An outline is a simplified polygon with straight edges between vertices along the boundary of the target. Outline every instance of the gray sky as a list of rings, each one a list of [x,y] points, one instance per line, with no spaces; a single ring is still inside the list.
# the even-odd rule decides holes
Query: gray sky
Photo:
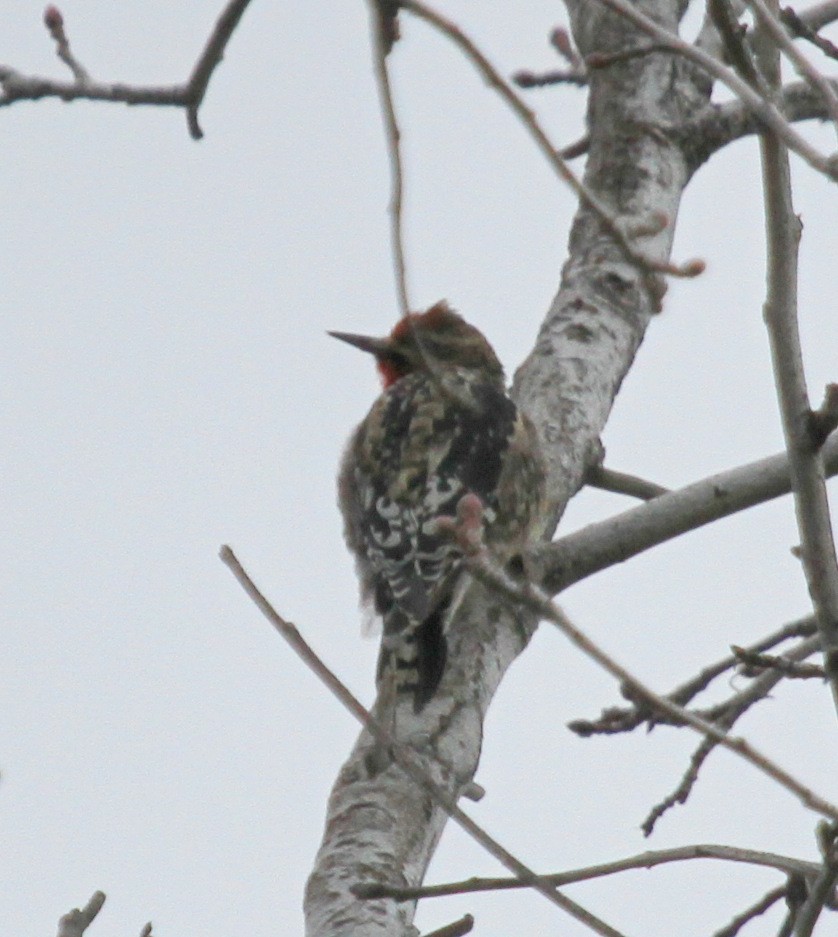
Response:
[[[195,144],[179,111],[43,102],[0,110],[3,139],[0,281],[5,309],[0,350],[3,539],[0,586],[4,647],[0,660],[0,930],[20,937],[54,933],[56,918],[100,887],[109,899],[91,933],[131,935],[150,917],[159,936],[300,933],[302,888],[319,840],[328,791],[357,728],[265,623],[216,556],[227,542],[266,592],[364,701],[372,700],[376,642],[360,637],[355,581],[335,505],[334,476],[344,441],[378,392],[370,362],[324,335],[327,328],[384,333],[397,317],[387,235],[387,167],[369,55],[366,7],[359,0],[297,4],[253,1],[212,83],[201,116],[206,138]],[[689,804],[668,814],[650,842],[637,829],[649,808],[676,785],[696,740],[681,731],[581,742],[564,725],[618,701],[617,688],[545,625],[505,681],[490,713],[479,780],[489,794],[468,811],[529,865],[548,872],[689,842],[722,842],[816,858],[813,815],[729,754],[715,754]],[[448,44],[418,23],[407,22],[393,62],[407,169],[406,221],[413,303],[418,309],[444,297],[488,333],[511,374],[528,349],[557,285],[573,203],[512,117]],[[674,257],[704,257],[708,272],[697,281],[674,283],[618,400],[604,438],[610,465],[674,487],[782,448],[761,311],[763,270],[757,147],[748,139],[703,167],[683,202]],[[709,661],[808,611],[788,498],[680,539],[570,590],[562,601],[576,622],[652,685],[666,691]],[[162,84],[185,78],[221,3],[67,1],[61,5],[75,52],[96,78]],[[705,935],[777,882],[776,875],[703,863],[581,885],[569,893],[630,935]],[[803,215],[801,322],[812,396],[837,377],[835,189],[794,161],[798,211]],[[742,722],[747,735],[833,800],[838,766],[834,710],[823,688],[796,683]],[[448,2],[444,6],[505,72],[556,66],[546,35],[564,16],[554,3]],[[438,900],[419,909],[423,931],[472,912],[484,937],[514,934],[586,934],[535,894]],[[0,64],[64,77],[35,5],[14,0],[0,6]],[[584,92],[564,88],[529,95],[559,145],[581,136]],[[450,827],[427,880],[499,873],[497,864]],[[626,499],[586,492],[573,502],[564,531],[630,506]],[[826,128],[809,128],[809,137],[834,148]]]

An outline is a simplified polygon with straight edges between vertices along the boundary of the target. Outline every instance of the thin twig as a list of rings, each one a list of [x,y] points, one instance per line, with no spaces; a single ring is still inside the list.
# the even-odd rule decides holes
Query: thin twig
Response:
[[[0,107],[9,106],[20,101],[33,101],[49,97],[67,102],[80,99],[137,105],[172,106],[186,109],[188,129],[194,140],[203,137],[197,118],[198,110],[205,96],[211,76],[223,57],[227,45],[250,0],[230,0],[221,13],[186,83],[167,86],[144,86],[86,80],[64,81],[25,75],[7,66],[0,65]]]
[[[790,679],[811,679],[815,678],[823,680],[825,676],[825,671],[823,667],[814,664],[796,663],[782,656],[751,652],[747,649],[736,646],[732,646],[737,661],[742,667],[744,676],[753,676],[766,670],[773,670]]]
[[[405,774],[425,791],[434,803],[521,881],[603,937],[625,937],[571,899],[559,892],[508,851],[456,805],[447,792],[440,788],[416,759],[415,754],[393,740],[380,724],[366,710],[348,689],[309,646],[295,626],[281,617],[261,592],[243,568],[229,546],[223,546],[220,551],[220,557],[262,613],[297,654],[334,695],[365,727],[381,746],[392,753],[394,760]]]
[[[780,10],[779,14],[781,22],[795,36],[811,43],[827,57],[838,60],[838,46],[824,37],[820,36],[816,30],[807,25],[802,16],[798,15],[792,8],[788,7]]]
[[[569,729],[584,738],[596,734],[614,734],[630,731],[647,722],[651,724],[655,714],[645,705],[637,704],[627,708],[610,707],[596,720],[575,720],[567,724]],[[710,665],[666,695],[671,701],[685,707],[715,679],[734,667],[738,660],[733,653]],[[788,624],[748,647],[746,652],[761,653],[790,638],[812,635],[817,630],[813,615]],[[738,699],[741,694],[737,694],[732,699]]]
[[[783,453],[712,476],[632,508],[603,521],[590,524],[549,544],[535,548],[531,559],[533,566],[541,570],[540,585],[551,595],[603,569],[624,561],[681,534],[790,492],[789,457]],[[838,434],[833,434],[821,450],[823,469],[827,476],[838,474]]]
[[[83,909],[73,909],[61,917],[58,924],[57,937],[81,937],[98,914],[105,902],[106,898],[105,893],[96,890]]]
[[[819,864],[777,854],[717,844],[696,844],[666,849],[648,851],[622,859],[562,872],[543,874],[543,879],[558,887],[608,876],[630,870],[647,869],[666,864],[701,859],[712,859],[771,868],[814,881],[822,870]],[[466,880],[427,886],[407,887],[374,882],[356,886],[355,891],[368,899],[390,898],[397,901],[406,901],[478,892],[519,889],[524,886],[517,879],[505,877],[473,877]]]
[[[809,414],[809,433],[813,446],[819,449],[832,432],[838,427],[838,384],[832,383],[825,387],[824,399],[820,407]]]
[[[799,13],[799,19],[808,27],[813,30],[818,30],[829,24],[838,20],[838,0],[822,0],[822,2],[815,4]]]
[[[586,154],[590,148],[590,137],[586,135],[578,140],[559,149],[558,153],[563,159],[568,160],[574,159]]]
[[[750,85],[761,94],[765,94],[767,89],[755,64],[751,50],[744,41],[743,28],[736,17],[729,0],[708,0],[708,12],[721,40],[724,53],[735,71]]]
[[[211,76],[222,60],[227,44],[251,0],[230,0],[219,16],[207,42],[194,67],[186,86],[187,125],[193,139],[202,139],[203,133],[198,122],[198,111],[204,99]]]
[[[43,20],[46,27],[56,44],[56,53],[59,59],[66,64],[72,73],[76,82],[81,85],[90,84],[90,77],[87,71],[78,61],[72,52],[65,28],[63,16],[57,6],[51,5],[45,9]]]
[[[585,478],[585,482],[588,486],[612,492],[626,495],[647,501],[668,493],[669,489],[633,475],[616,471],[600,465],[595,465],[589,471]]]
[[[619,221],[610,210],[572,171],[548,137],[532,111],[517,92],[500,74],[469,38],[452,22],[419,0],[400,0],[400,7],[429,23],[451,40],[473,64],[487,83],[499,93],[526,128],[559,177],[570,187],[580,200],[599,220],[612,237],[628,260],[644,270],[681,277],[692,277],[700,274],[704,268],[700,262],[692,261],[679,265],[657,260],[638,250],[631,242]]]
[[[810,434],[811,408],[809,404],[797,318],[797,261],[801,224],[793,209],[788,152],[781,141],[773,132],[760,135],[760,151],[763,170],[768,285],[764,313],[769,339],[776,390],[787,450],[801,546],[801,557],[823,645],[825,665],[835,705],[838,711],[838,569],[822,460]],[[762,69],[776,86],[780,79],[779,51],[765,50]]]
[[[384,10],[380,0],[370,0],[373,40],[373,59],[378,88],[390,167],[391,191],[389,211],[391,248],[399,307],[402,316],[407,316],[411,308],[408,290],[402,219],[404,183],[400,144],[400,131],[395,110],[387,62],[387,57],[392,41],[390,32],[386,28],[386,23],[391,14]]]
[[[770,36],[778,50],[786,56],[800,76],[822,97],[838,133],[838,96],[825,78],[808,60],[794,43],[777,17],[763,0],[743,0],[754,13],[761,26]]]
[[[462,937],[473,929],[474,923],[474,919],[472,915],[466,913],[462,918],[443,927],[428,933],[423,937]]]
[[[763,897],[732,919],[730,923],[715,933],[712,937],[735,937],[744,926],[768,910],[778,901],[785,897],[787,889],[785,884],[768,891]]]
[[[838,160],[821,154],[794,130],[774,104],[764,99],[730,68],[700,48],[684,41],[678,36],[658,24],[637,7],[624,0],[598,0],[603,4],[626,19],[659,43],[667,46],[703,68],[711,75],[723,83],[793,150],[814,168],[834,180],[838,180]]]
[[[484,549],[480,554],[466,558],[465,562],[475,578],[513,602],[556,625],[575,646],[649,705],[737,754],[759,771],[769,777],[792,794],[809,809],[838,822],[838,807],[816,793],[742,737],[731,737],[716,726],[653,691],[577,628],[561,608],[551,601],[543,591],[528,583],[518,583],[497,567]]]
[[[822,822],[818,825],[817,834],[823,862],[819,875],[812,885],[795,921],[795,937],[811,937],[816,923],[822,911],[833,895],[838,877],[838,845],[836,845],[836,825]]]
[[[523,88],[537,87],[559,83],[567,83],[582,86],[586,85],[588,81],[583,61],[574,46],[569,32],[563,27],[555,27],[550,34],[550,44],[556,52],[568,65],[570,69],[560,70],[553,70],[540,74],[536,74],[526,70],[517,71],[512,77],[513,82]]]
[[[512,75],[512,81],[519,87],[523,89],[529,89],[562,84],[568,84],[580,87],[586,86],[588,82],[587,76],[584,72],[570,69],[552,70],[541,73],[536,73],[526,70],[519,70]]]
[[[740,717],[753,705],[766,697],[783,678],[783,674],[772,669],[754,679],[749,687],[708,711],[700,713],[700,717],[728,733]],[[675,790],[654,807],[641,825],[644,835],[650,836],[657,821],[672,807],[686,802],[698,778],[700,768],[717,746],[717,740],[705,738],[692,754],[687,769]],[[820,640],[818,634],[802,641],[784,655],[791,661],[801,660],[820,650]]]

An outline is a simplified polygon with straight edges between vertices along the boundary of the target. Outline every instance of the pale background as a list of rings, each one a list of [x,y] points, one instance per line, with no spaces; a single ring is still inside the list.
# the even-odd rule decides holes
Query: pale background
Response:
[[[343,442],[378,390],[370,361],[324,336],[327,328],[384,333],[397,316],[387,235],[387,166],[370,63],[366,5],[358,0],[296,4],[254,0],[215,75],[201,114],[206,139],[192,142],[180,111],[47,101],[2,109],[0,414],[2,546],[0,561],[0,932],[21,937],[54,933],[58,916],[102,888],[109,900],[89,933],[131,935],[150,917],[159,937],[300,934],[302,889],[321,835],[325,798],[358,729],[266,624],[216,556],[228,542],[263,588],[364,701],[371,701],[376,645],[360,637],[354,574],[342,540],[333,482]],[[648,809],[675,786],[697,739],[672,730],[580,742],[564,724],[618,701],[617,688],[546,625],[505,680],[490,713],[479,780],[489,793],[468,811],[526,863],[547,872],[682,843],[715,841],[815,857],[812,814],[732,755],[714,754],[688,806],[671,811],[648,843],[637,829]],[[419,23],[405,22],[405,38],[392,57],[407,167],[406,219],[413,301],[420,308],[444,296],[492,338],[510,374],[525,354],[557,286],[573,203],[512,117],[447,43]],[[683,202],[674,257],[706,259],[706,275],[673,286],[618,400],[604,438],[610,465],[674,487],[782,448],[761,312],[763,270],[757,147],[753,138],[731,148],[702,169]],[[650,683],[665,692],[707,662],[808,611],[790,499],[690,535],[576,587],[562,598],[576,622]],[[96,78],[165,84],[185,78],[222,3],[67,0],[61,5],[75,52]],[[707,935],[780,878],[706,862],[577,886],[568,892],[631,936]],[[836,190],[794,160],[798,209],[803,217],[801,321],[813,397],[838,374]],[[797,683],[783,688],[741,724],[751,738],[834,801],[838,764],[836,713],[823,687]],[[565,15],[554,2],[444,3],[504,72],[557,66],[546,35]],[[588,933],[535,894],[458,897],[421,906],[417,923],[425,931],[472,911],[481,937]],[[64,78],[36,4],[10,0],[0,6],[0,63]],[[500,872],[497,864],[451,826],[428,875],[429,882]],[[584,91],[563,89],[529,93],[559,145],[581,136]],[[564,531],[630,505],[627,499],[586,492],[571,505]],[[746,933],[776,933],[778,912]],[[828,129],[810,128],[823,147],[835,146]]]

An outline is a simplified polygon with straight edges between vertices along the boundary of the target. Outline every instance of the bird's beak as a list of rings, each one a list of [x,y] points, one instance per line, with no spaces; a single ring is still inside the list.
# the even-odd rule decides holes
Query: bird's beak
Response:
[[[327,334],[348,344],[379,357],[386,354],[389,349],[389,343],[387,339],[378,338],[348,333],[333,331],[328,331]]]

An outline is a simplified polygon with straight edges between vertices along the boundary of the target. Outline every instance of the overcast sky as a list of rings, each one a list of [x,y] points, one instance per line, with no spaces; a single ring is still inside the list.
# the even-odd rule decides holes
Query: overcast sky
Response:
[[[0,701],[0,931],[18,937],[54,934],[58,917],[102,888],[109,899],[90,934],[132,935],[150,918],[159,937],[300,934],[302,889],[321,835],[326,796],[358,729],[261,618],[216,555],[228,542],[263,589],[364,701],[372,701],[376,641],[361,638],[356,586],[335,503],[334,478],[344,442],[379,390],[370,361],[324,335],[326,328],[384,334],[397,316],[387,234],[388,174],[370,58],[366,6],[358,0],[275,3],[253,0],[209,89],[201,117],[206,139],[192,142],[180,111],[46,101],[0,109],[3,146],[0,223],[2,515]],[[531,867],[550,872],[676,844],[722,842],[816,858],[812,813],[724,752],[713,755],[689,804],[668,814],[649,842],[638,831],[647,810],[676,786],[696,739],[674,730],[581,742],[564,725],[619,701],[617,687],[544,625],[505,681],[491,709],[478,781],[489,791],[469,812]],[[450,46],[419,23],[408,22],[392,61],[404,138],[407,238],[413,303],[418,309],[444,297],[490,336],[510,374],[528,351],[557,286],[574,204],[516,122]],[[752,139],[733,146],[699,171],[683,203],[673,257],[708,262],[701,279],[673,284],[618,400],[604,437],[609,465],[674,487],[782,448],[761,309],[764,274],[757,146]],[[572,589],[561,600],[576,622],[643,678],[664,692],[727,651],[809,611],[789,498],[685,537]],[[185,78],[222,2],[66,0],[61,6],[75,53],[97,79],[168,84]],[[707,863],[626,875],[568,891],[631,937],[704,937],[778,881],[772,873]],[[801,323],[812,395],[838,377],[838,321],[835,316],[836,190],[794,160],[798,210],[803,216]],[[828,691],[799,683],[784,687],[741,724],[747,735],[833,801],[838,767],[835,715]],[[546,38],[565,12],[548,0],[508,3],[446,0],[444,7],[506,72],[557,65]],[[535,894],[429,901],[416,920],[424,932],[471,911],[482,937],[588,933]],[[13,0],[0,5],[0,64],[64,78],[36,4]],[[451,826],[428,875],[429,882],[500,872],[497,864]],[[584,91],[565,89],[529,93],[558,145],[582,136]],[[626,498],[584,492],[562,523],[564,531],[630,506]],[[835,144],[825,128],[808,128],[825,149]],[[754,934],[776,932],[779,911]]]

